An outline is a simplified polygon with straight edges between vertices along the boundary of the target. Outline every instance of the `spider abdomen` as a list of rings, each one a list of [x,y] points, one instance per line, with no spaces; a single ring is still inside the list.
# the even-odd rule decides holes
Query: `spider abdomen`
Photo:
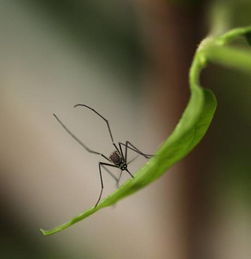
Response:
[[[115,151],[110,155],[109,159],[110,157],[110,159],[114,164],[119,166],[123,161],[123,160],[121,156],[118,152],[119,151]]]

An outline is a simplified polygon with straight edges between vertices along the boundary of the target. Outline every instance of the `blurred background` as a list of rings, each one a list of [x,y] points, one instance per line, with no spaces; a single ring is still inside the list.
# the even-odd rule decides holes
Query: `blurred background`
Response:
[[[0,0],[0,7],[0,123],[1,127],[0,168],[0,207],[1,211],[0,258],[52,258],[123,259],[127,258],[162,259],[168,258],[187,259],[250,259],[251,228],[250,129],[250,75],[212,65],[203,72],[202,84],[214,91],[218,100],[218,109],[207,135],[191,154],[175,166],[164,176],[150,186],[120,202],[114,208],[106,208],[68,229],[53,236],[43,237],[38,228],[51,228],[72,218],[95,203],[100,189],[98,170],[99,157],[86,152],[63,130],[51,114],[56,113],[75,134],[91,148],[109,155],[113,150],[106,127],[103,122],[88,110],[72,108],[75,103],[85,103],[96,109],[109,119],[116,142],[129,140],[146,153],[153,153],[171,132],[183,111],[189,98],[188,71],[195,50],[200,41],[210,30],[224,26],[228,28],[251,24],[251,4],[249,0],[224,1],[110,0],[106,1],[90,0]],[[104,175],[105,186],[104,197],[115,189],[113,179]],[[145,161],[140,158],[129,167],[135,172]]]

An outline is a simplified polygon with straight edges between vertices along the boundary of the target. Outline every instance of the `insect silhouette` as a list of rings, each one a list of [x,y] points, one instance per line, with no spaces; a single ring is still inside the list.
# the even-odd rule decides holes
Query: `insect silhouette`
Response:
[[[103,119],[107,126],[112,143],[115,149],[109,157],[108,157],[101,153],[93,150],[88,147],[68,129],[65,125],[59,118],[56,114],[52,114],[71,137],[81,145],[84,149],[90,153],[102,156],[105,160],[110,163],[104,162],[99,162],[99,174],[100,178],[101,188],[95,207],[97,206],[101,199],[104,187],[102,172],[102,168],[103,169],[112,176],[115,180],[119,187],[119,182],[123,171],[125,171],[133,178],[134,178],[133,174],[128,170],[128,164],[133,161],[137,157],[128,162],[127,154],[129,149],[142,156],[148,159],[154,155],[146,154],[141,151],[130,142],[128,141],[124,142],[119,142],[115,144],[114,140],[108,120],[99,113],[94,109],[84,104],[76,104],[73,108],[79,107],[83,107],[87,108],[92,111],[102,119]],[[118,178],[111,173],[107,167],[113,167],[118,168],[121,170]]]

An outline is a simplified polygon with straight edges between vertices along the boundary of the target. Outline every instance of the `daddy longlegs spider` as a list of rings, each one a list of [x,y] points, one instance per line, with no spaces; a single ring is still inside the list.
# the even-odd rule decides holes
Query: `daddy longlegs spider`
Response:
[[[102,167],[107,172],[114,178],[118,187],[122,174],[122,172],[125,171],[133,178],[134,178],[133,174],[128,170],[128,164],[134,160],[134,159],[128,162],[127,159],[127,153],[128,149],[129,149],[140,155],[141,155],[147,159],[151,158],[153,155],[146,154],[142,152],[136,147],[128,141],[124,142],[118,142],[118,144],[115,144],[114,140],[108,120],[99,113],[94,109],[84,104],[76,104],[73,108],[80,107],[84,107],[89,109],[92,111],[102,119],[104,120],[107,126],[112,143],[116,150],[108,157],[101,153],[93,150],[88,147],[68,129],[65,125],[59,118],[56,114],[52,114],[71,137],[81,145],[84,149],[90,153],[102,156],[105,159],[111,163],[99,162],[99,171],[101,187],[100,193],[94,207],[96,207],[100,201],[104,188],[102,172]],[[121,170],[118,178],[115,177],[106,167],[113,167],[118,168]],[[124,148],[124,152],[123,150],[122,146]]]

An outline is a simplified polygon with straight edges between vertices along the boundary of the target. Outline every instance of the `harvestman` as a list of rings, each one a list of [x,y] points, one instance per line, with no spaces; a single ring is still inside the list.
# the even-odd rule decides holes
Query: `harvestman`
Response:
[[[70,131],[58,117],[56,114],[53,114],[56,119],[66,131],[67,132],[87,151],[90,153],[102,156],[105,159],[111,163],[99,162],[99,171],[101,187],[100,193],[98,197],[98,199],[95,205],[95,207],[97,206],[102,196],[103,188],[104,188],[102,172],[102,168],[106,170],[116,181],[117,183],[117,187],[119,182],[123,171],[126,171],[133,179],[134,177],[128,169],[128,164],[134,160],[134,159],[128,162],[127,159],[127,150],[129,149],[146,158],[147,159],[151,158],[153,155],[146,154],[142,152],[127,140],[125,143],[120,142],[116,145],[114,142],[113,136],[111,130],[108,120],[99,113],[94,109],[84,104],[77,104],[73,106],[75,107],[85,107],[89,109],[95,113],[101,118],[104,120],[107,126],[112,143],[115,148],[115,151],[108,157],[101,153],[93,150],[88,147]],[[115,167],[121,169],[120,173],[119,178],[117,178],[105,167]],[[122,145],[124,148],[124,153],[122,147]]]

